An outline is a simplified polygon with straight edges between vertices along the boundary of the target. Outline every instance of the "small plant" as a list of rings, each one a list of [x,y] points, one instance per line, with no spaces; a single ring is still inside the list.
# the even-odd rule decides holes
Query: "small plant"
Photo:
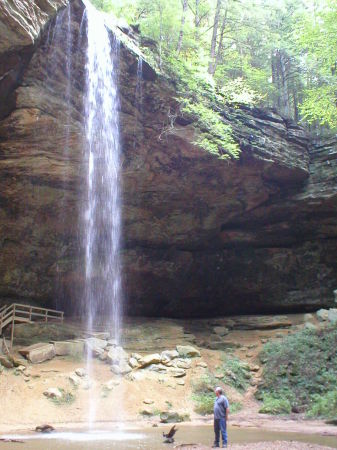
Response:
[[[75,393],[73,393],[69,391],[65,391],[64,389],[60,388],[58,388],[61,393],[62,393],[62,397],[55,397],[51,398],[52,402],[57,405],[60,406],[64,405],[68,405],[73,404],[76,398],[74,394]]]
[[[111,392],[111,388],[110,390],[107,386],[104,385],[102,388],[102,390],[101,397],[103,398],[107,398]]]
[[[290,401],[286,398],[282,399],[283,398],[275,398],[274,396],[266,394],[263,398],[263,405],[260,409],[259,411],[260,413],[269,414],[289,414],[291,411],[291,405]]]
[[[219,382],[211,373],[206,374],[206,375],[193,385],[193,391],[192,398],[195,403],[194,411],[201,415],[206,415],[213,414],[215,397],[214,388]],[[238,402],[233,402],[229,399],[231,413],[237,412],[242,408],[242,404]]]
[[[317,394],[312,397],[308,412],[307,413],[308,417],[318,417],[332,419],[336,418],[337,412],[337,389],[330,391],[323,395],[317,395]]]
[[[248,387],[249,383],[251,379],[251,375],[249,366],[244,362],[238,358],[234,356],[229,356],[225,355],[223,359],[223,367],[224,375],[223,382],[228,385],[229,385],[242,392],[246,391]]]

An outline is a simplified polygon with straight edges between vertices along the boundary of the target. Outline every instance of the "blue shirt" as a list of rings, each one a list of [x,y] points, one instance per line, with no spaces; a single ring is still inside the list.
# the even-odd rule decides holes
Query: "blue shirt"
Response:
[[[215,399],[214,406],[214,418],[217,419],[222,419],[226,418],[226,409],[229,408],[229,404],[228,399],[223,395],[221,395]]]

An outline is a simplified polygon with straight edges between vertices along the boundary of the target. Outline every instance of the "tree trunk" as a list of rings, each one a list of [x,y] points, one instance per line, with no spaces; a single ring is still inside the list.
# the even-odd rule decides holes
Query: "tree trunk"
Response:
[[[177,47],[178,56],[181,50],[183,39],[184,30],[184,26],[186,18],[186,13],[188,5],[188,0],[182,0],[182,5],[183,9],[182,13],[180,30],[178,42]]]
[[[216,50],[217,35],[219,22],[220,12],[221,8],[222,0],[217,0],[215,15],[214,20],[212,38],[211,42],[210,57],[209,67],[208,68],[208,72],[213,75],[214,73],[215,58]]]
[[[199,12],[200,0],[195,0],[195,39],[197,43],[199,40],[199,35],[200,19]]]
[[[162,69],[162,49],[163,31],[163,10],[161,5],[159,6],[160,20],[160,29],[159,48],[159,67],[161,71]]]
[[[222,22],[220,34],[219,42],[215,60],[213,67],[213,74],[211,75],[214,75],[217,67],[221,59],[221,55],[223,44],[224,34],[226,27],[227,22],[227,18],[228,8],[226,8],[224,16]]]

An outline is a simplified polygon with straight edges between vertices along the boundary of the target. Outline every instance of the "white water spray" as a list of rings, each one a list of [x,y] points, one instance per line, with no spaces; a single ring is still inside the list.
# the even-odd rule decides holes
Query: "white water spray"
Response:
[[[121,188],[120,171],[120,142],[118,113],[119,107],[116,71],[116,64],[118,57],[118,41],[108,32],[101,14],[86,2],[87,30],[88,41],[87,50],[85,108],[86,148],[87,156],[87,194],[84,211],[85,280],[84,309],[87,319],[88,328],[91,332],[102,322],[105,326],[105,330],[109,329],[117,345],[120,339],[121,313],[121,271],[119,254],[121,237],[121,211],[120,192]],[[91,397],[89,417],[90,425],[95,421],[95,400]],[[88,373],[92,372],[90,356],[88,362]]]
[[[110,318],[114,338],[119,341],[121,309],[121,272],[119,255],[121,235],[120,174],[120,144],[118,112],[119,106],[116,76],[116,62],[118,55],[118,43],[115,39],[113,46],[110,39],[114,39],[109,33],[99,12],[94,9],[90,4],[86,4],[88,39],[86,71],[87,84],[85,99],[85,121],[88,163],[87,184],[87,201],[85,212],[86,285],[85,292],[85,304],[89,327],[93,329],[100,317]]]

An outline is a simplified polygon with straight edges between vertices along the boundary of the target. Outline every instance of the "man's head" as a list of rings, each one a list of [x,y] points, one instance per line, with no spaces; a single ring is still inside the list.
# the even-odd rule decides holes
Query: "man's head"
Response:
[[[222,392],[222,388],[220,387],[216,387],[215,389],[215,393],[217,397],[221,396],[223,391]]]

